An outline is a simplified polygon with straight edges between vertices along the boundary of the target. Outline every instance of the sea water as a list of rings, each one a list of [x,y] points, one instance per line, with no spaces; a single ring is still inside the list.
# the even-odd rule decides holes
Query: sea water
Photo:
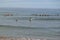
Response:
[[[13,37],[37,37],[37,38],[43,38],[44,37],[44,38],[50,38],[50,39],[55,38],[56,40],[60,40],[60,20],[52,20],[52,19],[51,20],[40,20],[40,19],[39,20],[32,20],[30,23],[29,19],[25,19],[25,20],[24,19],[19,19],[23,17],[20,17],[19,15],[15,15],[15,16],[3,16],[3,14],[5,14],[4,12],[3,14],[1,13],[2,16],[0,16],[0,36],[2,36],[2,35],[6,35],[6,36],[13,36]],[[18,21],[16,22],[16,18],[18,18]],[[13,11],[11,11],[12,13]],[[18,14],[20,14],[19,12]],[[14,13],[13,13],[14,14]],[[16,13],[17,14],[17,13]],[[17,16],[18,16],[18,17]],[[39,16],[40,17],[40,16]],[[60,16],[59,17],[60,17]],[[29,17],[28,17],[29,18]],[[58,18],[58,17],[57,17]]]

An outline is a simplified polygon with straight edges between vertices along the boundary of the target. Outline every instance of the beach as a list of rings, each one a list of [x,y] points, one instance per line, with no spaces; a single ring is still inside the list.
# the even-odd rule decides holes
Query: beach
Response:
[[[11,37],[4,36],[0,36],[0,40],[60,40],[60,39],[56,38],[40,38],[28,37],[15,37],[9,36]]]
[[[13,38],[15,37],[8,37],[2,36],[1,35],[0,40],[39,40],[41,39],[34,38],[30,38],[22,37],[24,38],[18,37]],[[43,38],[43,40],[44,40],[44,39]]]

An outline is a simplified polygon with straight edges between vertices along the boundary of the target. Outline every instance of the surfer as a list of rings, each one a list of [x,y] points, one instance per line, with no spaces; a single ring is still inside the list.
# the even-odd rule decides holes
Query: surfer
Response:
[[[32,21],[32,17],[30,17],[29,19],[30,23]]]
[[[18,20],[19,19],[16,19],[16,23]]]

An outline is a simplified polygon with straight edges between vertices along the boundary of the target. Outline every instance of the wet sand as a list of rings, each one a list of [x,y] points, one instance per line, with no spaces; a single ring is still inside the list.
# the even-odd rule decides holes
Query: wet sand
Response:
[[[34,38],[22,37],[12,37],[0,36],[0,40],[2,40],[48,40],[44,38],[44,39],[43,38],[39,39],[38,38]]]
[[[48,38],[36,38],[24,37],[14,37],[10,36],[12,37],[0,36],[0,40],[60,40],[60,39]]]

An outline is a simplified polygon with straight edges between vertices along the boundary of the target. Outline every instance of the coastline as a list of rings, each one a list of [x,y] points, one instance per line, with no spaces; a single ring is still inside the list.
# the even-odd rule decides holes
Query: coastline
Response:
[[[43,37],[44,38],[40,38],[28,37],[15,37],[9,36],[11,37],[4,36],[0,36],[0,40],[60,40],[59,38],[45,38]]]
[[[24,37],[14,37],[10,36],[12,37],[0,36],[0,40],[41,40],[41,39],[40,39],[36,38],[32,38]],[[42,40],[45,40],[47,39],[43,38],[42,37]]]

